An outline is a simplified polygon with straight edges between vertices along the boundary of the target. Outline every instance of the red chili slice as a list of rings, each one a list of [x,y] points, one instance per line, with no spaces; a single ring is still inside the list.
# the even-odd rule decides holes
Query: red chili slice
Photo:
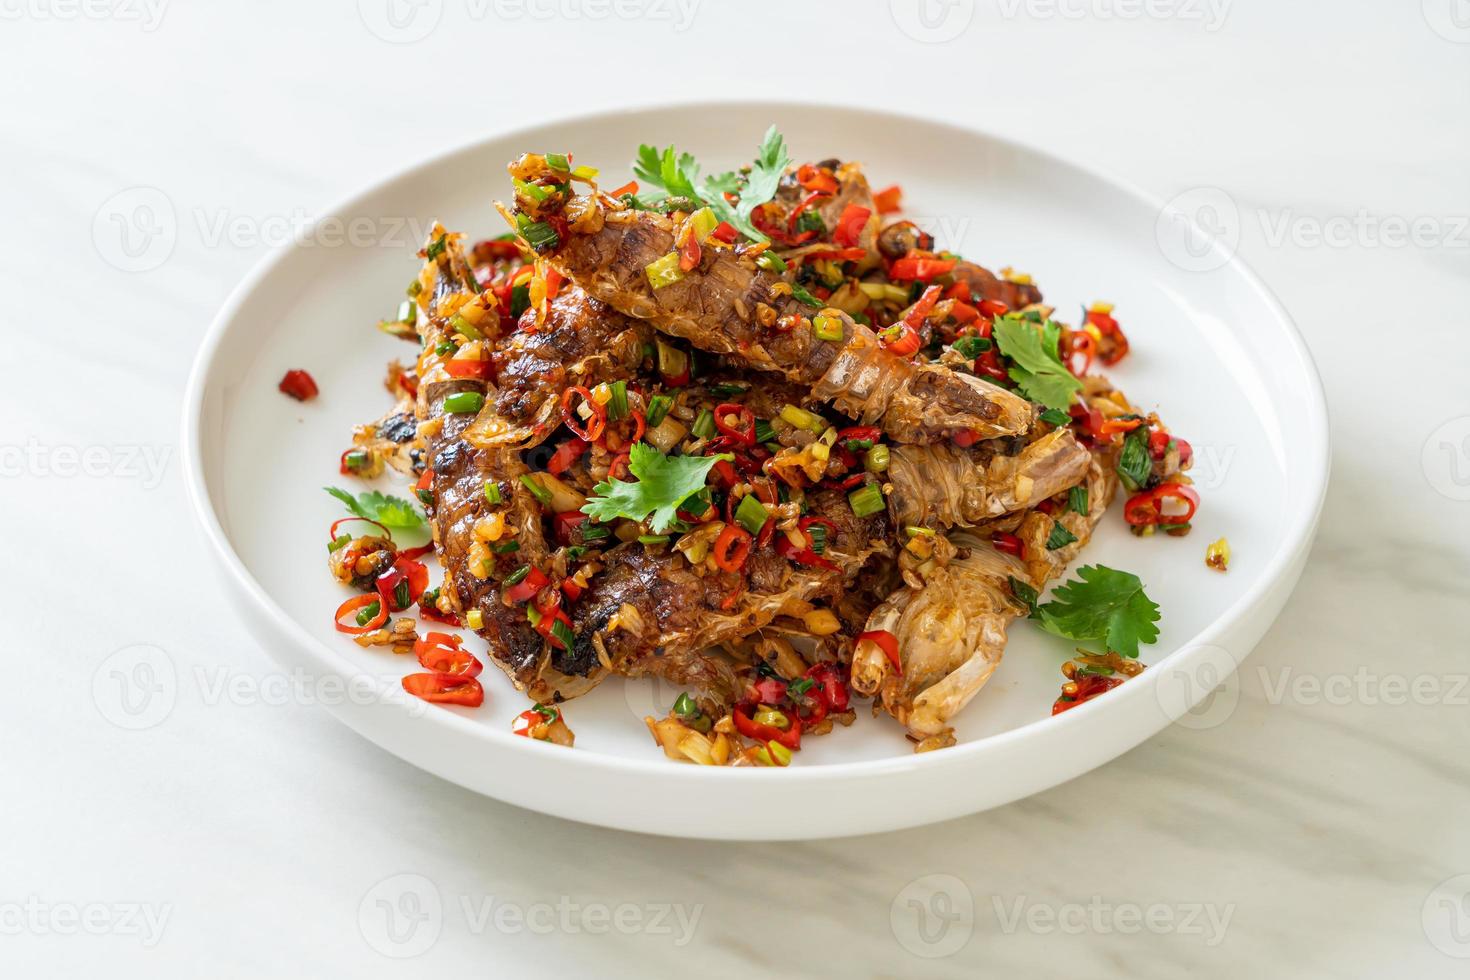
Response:
[[[570,545],[573,537],[573,533],[589,519],[587,515],[578,511],[558,512],[553,519],[553,526],[555,537],[559,544]]]
[[[576,436],[589,443],[596,443],[601,437],[606,427],[606,408],[593,400],[591,393],[584,386],[571,386],[562,394],[561,407],[564,424]],[[580,396],[592,413],[584,428],[579,428],[580,417],[573,407],[572,402],[574,396]]]
[[[1094,675],[1085,675],[1070,683],[1069,686],[1074,684],[1076,693],[1070,697],[1064,695],[1056,700],[1050,713],[1054,716],[1088,701],[1120,685],[1123,681],[1119,678]]]
[[[530,599],[549,583],[547,576],[533,565],[524,579],[512,586],[507,587],[505,591],[505,598],[512,603],[519,603]]]
[[[278,385],[278,390],[299,401],[306,401],[316,397],[319,393],[318,387],[312,376],[304,370],[294,369],[287,371]]]
[[[415,642],[414,652],[421,666],[435,674],[464,678],[476,678],[483,671],[483,663],[462,647],[462,639],[456,635],[437,632],[429,632]]]
[[[848,204],[840,215],[837,225],[831,236],[834,243],[844,247],[853,247],[859,245],[859,238],[872,213],[870,209],[856,204]]]
[[[903,672],[897,637],[892,632],[885,630],[861,632],[857,638],[857,642],[869,641],[878,646],[887,657],[896,674],[901,676]]]
[[[873,198],[875,206],[880,214],[888,214],[900,210],[902,191],[900,185],[893,185],[875,193]]]
[[[727,572],[738,573],[749,556],[754,539],[746,530],[734,524],[727,524],[716,541],[710,553],[719,569]]]
[[[915,256],[906,256],[893,262],[889,269],[889,278],[905,281],[929,281],[953,271],[958,261]]]
[[[734,403],[722,403],[714,410],[714,420],[719,431],[730,439],[744,446],[753,446],[755,442],[756,422],[754,413],[749,407]],[[738,421],[733,425],[726,420],[732,416]]]
[[[387,607],[375,592],[351,597],[339,606],[334,616],[335,628],[340,632],[351,635],[362,635],[378,629],[387,621],[389,613]],[[348,616],[353,616],[374,603],[378,604],[379,610],[367,624],[358,626],[354,618],[350,624],[345,624],[341,621]]]
[[[1198,493],[1191,486],[1175,483],[1167,483],[1153,489],[1141,492],[1130,498],[1125,505],[1124,516],[1129,524],[1135,526],[1146,526],[1162,524],[1185,524],[1191,521],[1198,507],[1200,500]],[[1174,501],[1186,508],[1183,512],[1166,513],[1165,507],[1169,501]]]
[[[785,713],[791,725],[785,731],[776,727],[755,722],[751,714],[752,705],[741,704],[733,708],[732,715],[735,726],[741,735],[764,742],[775,741],[790,749],[798,749],[800,745],[802,726],[801,718],[793,712]]]
[[[823,194],[835,194],[839,188],[838,183],[829,168],[817,167],[811,164],[803,164],[798,169],[796,176],[798,183],[806,190],[819,192]]]
[[[446,372],[453,378],[472,378],[488,380],[492,377],[492,362],[488,360],[461,358],[452,358],[443,362]]]
[[[919,328],[933,311],[943,292],[942,287],[935,285],[927,288],[910,309],[903,319],[904,324],[915,329]]]
[[[996,550],[1018,557],[1023,557],[1024,545],[1022,539],[1015,535],[1007,532],[996,532],[991,535],[991,541]]]
[[[402,687],[409,693],[431,703],[450,704],[472,707],[480,706],[484,700],[484,691],[478,679],[435,673],[414,673],[403,678]]]
[[[721,221],[710,234],[709,238],[713,238],[728,244],[733,244],[737,239],[739,235],[739,231],[727,222]]]
[[[892,325],[880,334],[880,347],[897,357],[909,357],[919,350],[922,342],[922,338],[917,330],[906,323]]]
[[[579,438],[573,438],[561,444],[548,462],[547,469],[551,474],[559,476],[572,466],[589,448],[589,443]]]

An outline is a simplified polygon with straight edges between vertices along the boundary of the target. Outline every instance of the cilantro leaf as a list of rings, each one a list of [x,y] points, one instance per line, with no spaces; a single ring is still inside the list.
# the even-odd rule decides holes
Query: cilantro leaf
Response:
[[[1055,588],[1052,599],[1038,607],[1041,626],[1054,634],[1075,640],[1105,640],[1108,649],[1131,658],[1139,657],[1139,643],[1154,643],[1158,637],[1159,606],[1144,594],[1142,581],[1135,575],[1099,565],[1082,567],[1078,571],[1079,580]]]
[[[421,531],[426,528],[426,517],[412,502],[376,491],[366,491],[354,497],[350,492],[334,487],[324,487],[326,491],[344,504],[350,513],[357,517],[378,522],[390,530]]]
[[[662,192],[664,196],[697,198],[694,182],[698,177],[699,168],[692,155],[685,153],[676,155],[674,146],[670,145],[660,154],[656,147],[645,144],[639,146],[638,157],[633,166],[634,175],[643,183]]]
[[[1039,331],[1025,321],[1008,317],[995,321],[994,336],[1003,354],[1014,362],[1009,371],[1010,377],[1018,383],[1028,397],[1050,408],[1065,410],[1072,404],[1074,393],[1081,390],[1081,384],[1062,363],[1057,352],[1061,327],[1050,320]]]
[[[745,175],[743,185],[738,174],[729,173],[707,178],[700,188],[700,196],[721,219],[729,223],[750,239],[763,243],[769,239],[752,224],[751,217],[755,209],[773,199],[782,176],[791,163],[783,137],[773,124],[767,131],[749,172]],[[726,192],[739,193],[738,205],[732,205],[723,197]]]
[[[599,522],[621,518],[641,521],[653,514],[652,530],[655,534],[664,533],[676,520],[676,510],[689,498],[704,489],[708,473],[718,461],[733,459],[731,455],[667,457],[645,443],[635,443],[630,450],[628,469],[639,481],[635,483],[615,479],[596,484],[594,494],[580,510]]]

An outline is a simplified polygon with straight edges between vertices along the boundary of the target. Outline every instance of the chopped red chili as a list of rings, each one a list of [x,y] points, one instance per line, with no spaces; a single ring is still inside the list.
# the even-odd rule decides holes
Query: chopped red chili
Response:
[[[579,438],[573,438],[561,444],[548,462],[547,471],[554,475],[560,475],[568,470],[589,448],[589,443]]]
[[[887,630],[861,632],[857,638],[857,642],[869,641],[877,645],[887,658],[896,673],[901,676],[903,674],[898,642],[896,635]]]
[[[562,395],[561,405],[563,422],[574,435],[589,443],[596,443],[601,437],[606,427],[606,408],[593,400],[591,393],[583,386],[569,386]],[[572,404],[574,396],[580,396],[587,406],[591,414],[584,427],[579,427],[582,420]]]
[[[1139,493],[1129,499],[1125,505],[1124,516],[1129,524],[1135,526],[1147,526],[1161,524],[1186,524],[1192,520],[1200,501],[1198,493],[1191,486],[1175,483],[1167,483]],[[1165,512],[1170,502],[1183,507],[1182,511]]]
[[[278,390],[299,401],[306,401],[316,397],[319,393],[318,387],[312,376],[304,370],[294,369],[287,371],[278,385]]]
[[[480,706],[484,700],[484,691],[478,679],[435,673],[414,673],[403,678],[402,687],[409,693],[431,703],[452,704],[470,707]]]
[[[464,678],[476,678],[483,670],[483,663],[462,647],[460,636],[438,632],[428,632],[414,643],[414,652],[421,666],[435,674]]]
[[[453,378],[474,378],[484,380],[491,380],[493,367],[492,362],[488,360],[461,358],[452,358],[443,362],[446,372]]]
[[[1023,557],[1024,545],[1022,539],[1012,533],[1004,532],[996,532],[991,535],[991,541],[996,550],[1018,557]]]
[[[387,607],[374,592],[351,597],[341,604],[336,611],[334,618],[336,629],[340,632],[352,635],[362,635],[380,628],[387,621],[389,613]],[[355,621],[356,614],[374,604],[378,604],[378,611],[367,623],[360,626]],[[349,616],[355,617],[350,624],[344,624],[343,619]]]
[[[872,213],[870,209],[856,204],[848,204],[844,209],[831,236],[833,242],[846,248],[858,246],[860,236]]]
[[[711,551],[711,555],[718,567],[725,572],[737,573],[741,570],[750,553],[753,541],[752,535],[740,527],[732,523],[727,525],[717,539]]]
[[[1088,701],[1124,683],[1120,678],[1095,675],[1084,675],[1064,685],[1064,694],[1054,702],[1051,714],[1056,715]]]
[[[753,446],[756,441],[756,420],[753,412],[749,407],[734,403],[722,403],[714,410],[714,421],[719,431],[731,440],[745,446]],[[729,421],[730,417],[736,420],[733,424]]]
[[[902,193],[900,185],[893,185],[873,194],[874,204],[880,214],[888,214],[900,210]]]
[[[928,281],[951,272],[957,264],[956,260],[946,260],[910,255],[893,262],[889,270],[889,277],[895,280],[912,281]]]

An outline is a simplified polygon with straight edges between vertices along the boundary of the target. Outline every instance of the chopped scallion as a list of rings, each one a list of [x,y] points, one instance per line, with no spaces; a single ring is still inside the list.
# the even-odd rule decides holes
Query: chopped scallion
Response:
[[[503,584],[507,586],[513,586],[518,584],[524,580],[530,573],[532,566],[528,564],[519,567],[513,571],[503,580]]]
[[[681,258],[677,252],[670,252],[646,266],[644,271],[651,287],[655,291],[682,280],[685,275],[679,264]]]
[[[954,350],[967,360],[973,360],[981,354],[991,349],[992,343],[989,339],[972,336],[965,336],[956,340],[952,346]]]
[[[1054,524],[1048,539],[1046,546],[1048,550],[1056,550],[1077,541],[1077,536],[1070,532],[1065,526],[1058,522]]]
[[[576,640],[575,634],[571,630],[569,626],[561,619],[556,619],[553,623],[551,629],[551,633],[562,645],[564,649],[571,650],[575,644]]]
[[[641,535],[637,538],[640,543],[650,547],[662,546],[668,544],[670,540],[670,536],[666,534],[661,535]]]
[[[646,424],[649,429],[655,428],[662,423],[673,403],[672,398],[666,395],[656,395],[649,400],[646,413]]]
[[[546,488],[531,474],[524,474],[520,476],[520,481],[539,503],[545,506],[549,506],[553,499],[550,491]]]
[[[484,485],[484,495],[487,502],[492,505],[497,505],[501,503],[503,499],[498,483],[493,481],[487,481]]]
[[[741,500],[734,513],[735,520],[745,528],[751,535],[758,535],[769,518],[769,511],[753,494],[749,494]]]
[[[444,411],[454,414],[471,414],[478,413],[484,405],[485,399],[484,395],[479,392],[471,391],[461,391],[448,395],[444,400]]]
[[[856,517],[863,518],[882,512],[886,507],[881,488],[876,484],[869,484],[851,491],[848,495],[850,505]]]
[[[1086,516],[1090,510],[1089,489],[1085,486],[1073,486],[1069,492],[1069,508],[1076,513]]]
[[[775,440],[775,433],[768,420],[757,418],[755,424],[755,438],[758,443],[766,443]]]
[[[610,386],[610,396],[606,406],[607,420],[611,422],[619,421],[629,416],[629,407],[627,393],[627,383],[623,380],[618,380]]]
[[[837,316],[819,315],[812,319],[812,331],[817,338],[824,341],[839,341],[843,340],[844,328],[842,322]]]
[[[705,439],[712,437],[715,433],[716,429],[713,412],[708,409],[702,409],[693,424],[691,431],[696,438]]]

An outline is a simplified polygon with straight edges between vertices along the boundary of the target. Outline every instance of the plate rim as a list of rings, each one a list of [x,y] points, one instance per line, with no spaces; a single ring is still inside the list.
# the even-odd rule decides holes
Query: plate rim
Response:
[[[653,752],[646,758],[595,752],[569,753],[484,726],[449,710],[421,715],[460,733],[509,751],[553,751],[570,768],[610,769],[659,779],[825,781],[967,767],[1020,741],[1029,740],[1043,727],[1053,734],[1096,726],[1105,715],[1098,705],[1086,704],[1060,715],[1040,717],[1021,726],[935,752],[780,769],[677,766]],[[182,450],[185,490],[194,516],[230,582],[309,656],[317,668],[347,678],[365,675],[380,692],[392,688],[376,675],[350,669],[351,660],[308,631],[275,602],[235,550],[211,501],[203,464],[202,423],[208,386],[220,347],[242,307],[266,279],[293,256],[299,247],[292,241],[263,255],[227,296],[204,335],[191,365],[183,401]],[[400,181],[423,175],[454,157],[478,152],[488,143],[526,137],[548,129],[636,116],[660,110],[839,111],[878,120],[923,124],[982,139],[1013,152],[1035,155],[1106,185],[1161,214],[1167,204],[1155,194],[1112,172],[1061,156],[1040,145],[921,112],[855,107],[835,101],[731,98],[639,101],[616,108],[557,114],[528,125],[499,127],[436,151],[410,165],[389,172],[343,196],[311,218],[307,229]],[[1219,269],[1232,269],[1273,314],[1309,386],[1305,422],[1313,436],[1305,447],[1293,447],[1294,464],[1312,481],[1302,512],[1287,515],[1287,533],[1265,567],[1239,598],[1168,655],[1172,660],[1216,643],[1270,598],[1309,549],[1319,524],[1330,479],[1331,440],[1326,397],[1320,372],[1302,333],[1280,300],[1236,249]],[[1146,671],[1110,696],[1107,712],[1120,712],[1156,689],[1160,671]],[[1233,659],[1237,668],[1250,650]]]

